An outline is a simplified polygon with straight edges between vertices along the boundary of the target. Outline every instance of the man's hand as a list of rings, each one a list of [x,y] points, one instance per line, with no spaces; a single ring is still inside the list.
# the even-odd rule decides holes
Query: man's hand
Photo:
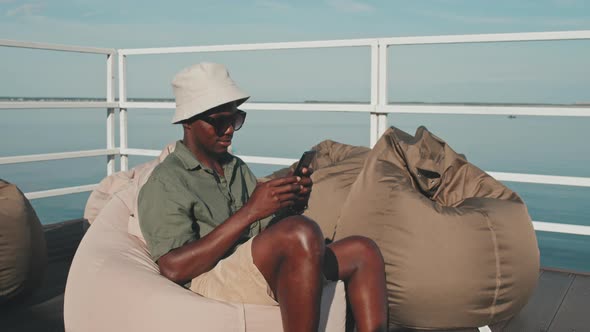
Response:
[[[310,176],[314,173],[312,168],[302,168],[302,175],[301,179],[298,183],[300,186],[300,190],[297,196],[296,201],[293,207],[293,210],[301,214],[307,207],[310,196],[312,189],[313,183]]]
[[[304,177],[290,176],[272,180],[262,183],[258,183],[252,195],[245,205],[248,209],[249,214],[254,217],[255,221],[269,216],[283,208],[295,205],[298,199],[298,193],[302,192],[304,178],[307,176],[305,174]]]

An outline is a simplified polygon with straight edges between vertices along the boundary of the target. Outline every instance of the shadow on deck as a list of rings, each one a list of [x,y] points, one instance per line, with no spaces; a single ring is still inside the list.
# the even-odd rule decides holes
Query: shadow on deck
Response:
[[[48,247],[49,263],[43,285],[30,297],[18,303],[12,303],[8,306],[0,307],[0,331],[6,332],[19,331],[45,331],[49,332],[64,331],[63,314],[64,291],[68,272],[75,251],[84,233],[86,226],[82,220],[75,220],[53,225],[46,226],[45,231]],[[518,315],[509,321],[491,327],[491,331],[522,332],[541,332],[590,331],[590,275],[544,269],[540,272],[538,286],[529,302]],[[465,332],[478,331],[477,329],[460,329],[451,332]],[[410,332],[415,330],[399,328],[391,331],[400,332]]]

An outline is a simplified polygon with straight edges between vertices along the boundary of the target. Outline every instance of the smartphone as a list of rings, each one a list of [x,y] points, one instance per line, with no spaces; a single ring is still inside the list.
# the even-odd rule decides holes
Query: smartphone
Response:
[[[293,173],[294,176],[303,176],[302,172],[303,168],[307,168],[309,167],[317,152],[318,151],[310,150],[309,151],[305,151],[302,155]]]
[[[304,152],[301,157],[293,173],[294,176],[303,176],[302,171],[303,168],[308,168],[315,157],[317,152],[312,150]],[[267,227],[269,227],[284,218],[298,213],[290,207],[286,207],[276,212],[274,217],[272,218]]]

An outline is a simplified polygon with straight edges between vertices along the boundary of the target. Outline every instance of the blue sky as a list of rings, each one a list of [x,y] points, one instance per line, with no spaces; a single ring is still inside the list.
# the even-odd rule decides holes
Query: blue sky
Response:
[[[428,35],[577,30],[590,30],[590,0],[427,0],[405,1],[331,0],[299,1],[259,0],[126,1],[54,0],[34,1],[0,0],[0,39],[6,39],[117,48],[152,47],[261,42]],[[395,47],[390,51],[391,99],[399,101],[433,101],[588,102],[590,41],[513,44],[507,43],[492,44]],[[234,78],[245,85],[257,100],[368,100],[368,54],[367,50],[345,50],[262,52],[258,53],[131,57],[129,63],[130,97],[171,97],[169,82],[174,73],[184,66],[202,60],[225,62],[231,68]],[[0,79],[0,95],[65,96],[104,96],[104,59],[100,56],[81,55],[0,48],[0,72],[12,80]]]
[[[144,47],[229,43],[401,36],[411,35],[456,34],[590,29],[590,0],[494,0],[417,0],[413,1],[323,0],[308,1],[254,0],[133,1],[57,0],[34,1],[0,0],[1,38],[111,47]]]

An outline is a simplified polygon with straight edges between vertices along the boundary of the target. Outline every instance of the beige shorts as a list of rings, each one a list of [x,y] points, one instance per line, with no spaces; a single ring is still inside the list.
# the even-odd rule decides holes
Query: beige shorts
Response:
[[[197,277],[192,280],[190,290],[205,297],[222,301],[266,305],[279,305],[270,287],[267,283],[264,277],[253,262],[251,247],[253,238],[237,248],[233,254],[222,260],[211,270]]]

